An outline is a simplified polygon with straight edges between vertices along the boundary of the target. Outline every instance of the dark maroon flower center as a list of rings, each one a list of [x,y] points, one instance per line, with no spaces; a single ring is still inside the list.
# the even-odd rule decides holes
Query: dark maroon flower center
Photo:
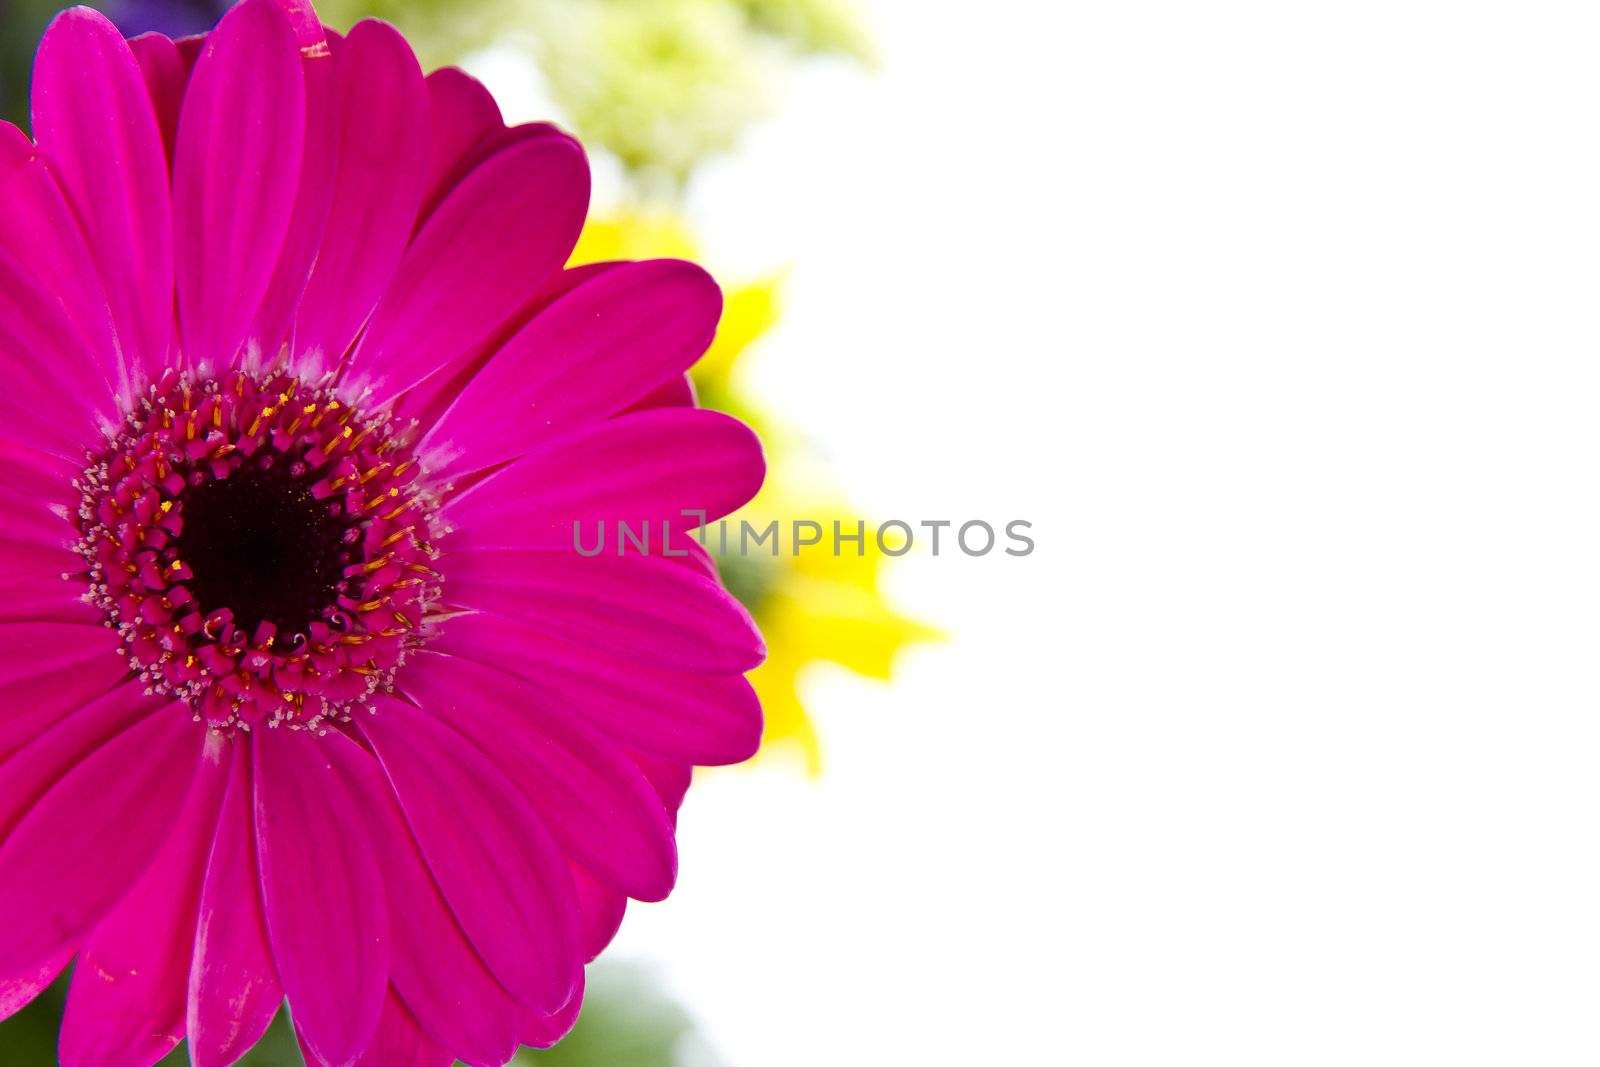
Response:
[[[394,432],[386,414],[364,415],[330,386],[308,386],[286,375],[233,373],[220,380],[171,373],[143,398],[124,429],[83,473],[79,550],[89,562],[89,598],[125,639],[129,664],[157,692],[187,701],[213,726],[246,729],[260,722],[317,728],[327,718],[341,719],[391,681],[408,654],[425,637],[427,613],[439,594],[439,575],[432,569],[435,501],[404,436]]]
[[[343,572],[354,560],[346,535],[357,527],[334,505],[314,498],[309,474],[294,477],[284,463],[264,468],[257,466],[243,469],[224,480],[207,481],[182,493],[178,501],[183,517],[182,531],[172,542],[173,553],[193,572],[187,584],[202,615],[229,608],[236,627],[251,634],[264,622],[271,623],[282,637],[304,636],[346,587]]]

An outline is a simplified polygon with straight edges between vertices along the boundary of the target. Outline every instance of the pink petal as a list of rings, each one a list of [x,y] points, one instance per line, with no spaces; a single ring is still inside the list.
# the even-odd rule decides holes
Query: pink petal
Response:
[[[218,816],[218,808],[235,754],[233,742],[219,735],[209,735],[186,802],[168,839],[145,874],[91,934],[79,956],[65,1010],[60,1039],[60,1058],[64,1066],[128,1062],[153,1063],[176,1047],[185,1031],[185,1003],[201,884]]]
[[[726,591],[699,572],[660,558],[600,556],[585,558],[569,551],[493,550],[452,552],[440,560],[450,601],[519,622],[545,635],[671,669],[724,674],[741,673],[760,665],[766,653],[761,638],[747,611]]]
[[[518,624],[492,616],[470,615],[449,619],[429,646],[430,650],[499,667],[531,682],[550,704],[577,713],[618,743],[689,763],[709,766],[741,762],[754,754],[760,744],[763,722],[759,700],[742,674],[722,675],[660,670],[642,663],[603,655],[581,645],[553,640]]]
[[[546,122],[531,122],[508,127],[493,128],[467,151],[460,161],[460,170],[456,177],[457,182],[463,177],[492,156],[515,144],[541,138],[552,138],[578,144],[574,138],[554,123]],[[436,204],[429,204],[424,214],[431,213]]]
[[[550,1048],[567,1035],[575,1025],[582,1008],[584,993],[584,980],[581,974],[578,987],[566,1005],[558,1011],[547,1015],[525,1014],[521,1043],[540,1049]]]
[[[96,924],[142,875],[172,829],[187,794],[205,733],[193,723],[187,706],[173,705],[145,717],[83,758],[28,812],[0,848],[0,914],[27,917],[27,921],[0,923],[0,984],[16,976],[31,976]],[[6,770],[27,757],[27,750],[7,763]]]
[[[50,466],[0,473],[0,535],[55,546],[74,546],[82,539],[76,521],[81,499],[69,480],[48,473]],[[23,450],[15,442],[0,442],[0,463]],[[39,452],[30,450],[33,456],[39,456]],[[24,536],[30,530],[35,536]],[[80,565],[76,570],[86,569]]]
[[[457,1060],[424,1031],[392,988],[386,1000],[378,1030],[371,1045],[357,1062],[357,1067],[449,1067]]]
[[[375,701],[376,714],[358,720],[359,727],[371,741],[392,782],[409,825],[446,900],[485,963],[518,1002],[533,1010],[556,1011],[571,997],[580,969],[573,891],[564,861],[521,792],[473,745],[430,715],[391,698]]]
[[[68,623],[86,627],[103,627],[104,613],[81,599],[88,586],[77,576],[64,581],[62,575],[83,570],[83,560],[66,549],[0,535],[0,622],[39,622]]]
[[[458,527],[458,544],[473,547],[575,547],[577,534],[583,531],[592,543],[602,525],[615,535],[621,522],[636,532],[649,528],[659,537],[664,527],[688,533],[705,521],[718,520],[749,501],[761,487],[766,467],[759,439],[742,423],[719,412],[679,407],[631,414],[591,424],[550,441],[449,503],[449,514]]]
[[[499,114],[497,106],[492,115],[480,114],[472,120],[474,125],[481,124],[484,131],[482,136],[468,146],[455,162],[454,166],[425,197],[419,216],[424,222],[430,218],[455,188],[482,163],[513,145],[545,137],[566,141],[582,150],[577,141],[555,124],[546,122],[527,123],[507,128],[499,122]]]
[[[504,338],[499,336],[480,346],[465,360],[461,361],[446,374],[438,374],[420,383],[395,401],[394,408],[399,418],[416,420],[419,426],[431,427],[438,421],[472,379],[494,356]],[[506,328],[504,334],[512,334],[535,315],[585,281],[616,264],[588,264],[581,267],[565,269],[550,276],[529,303]]]
[[[0,442],[0,620],[80,622],[98,626],[104,619],[99,611],[82,601],[87,589],[85,560],[74,550],[79,533],[64,517],[73,508],[61,500],[66,479],[52,472],[49,457],[9,442]]]
[[[411,659],[401,685],[416,702],[476,744],[511,780],[517,782],[564,852],[606,883],[638,900],[664,900],[676,882],[677,856],[672,830],[647,782],[618,748],[564,713],[565,709],[525,682],[477,662],[424,652]]]
[[[195,1067],[227,1067],[258,1042],[279,1009],[283,996],[269,947],[253,822],[253,767],[249,752],[239,750],[233,759],[205,869],[199,877],[200,890],[185,1017],[191,1058]]]
[[[106,294],[82,230],[56,178],[29,139],[9,123],[0,123],[0,199],[9,209],[0,213],[0,245],[37,277],[43,288],[56,297],[84,342],[98,372],[88,379],[96,390],[90,397],[100,396],[98,382],[106,383],[112,392],[125,392],[127,381]]]
[[[82,536],[61,513],[61,505],[53,507],[35,497],[0,486],[0,537],[7,541],[57,550],[49,576],[60,582],[62,573],[85,570],[81,556],[74,562],[72,548]],[[71,592],[80,597],[87,591],[86,585],[77,585]],[[4,569],[9,561],[0,561],[0,570]]]
[[[103,622],[103,615],[96,619],[96,612],[80,602],[63,596],[60,584],[36,580],[8,579],[0,581],[0,598],[5,598],[0,610],[0,623],[66,623],[81,626]],[[5,542],[0,542],[0,555],[9,552],[13,546]]]
[[[0,486],[30,497],[44,505],[57,505],[75,511],[81,494],[71,484],[81,471],[81,465],[11,441],[0,440]]]
[[[490,157],[464,178],[418,233],[350,362],[349,373],[356,382],[375,384],[377,401],[389,399],[460,360],[491,337],[536,295],[545,279],[559,269],[576,243],[590,195],[587,163],[577,143],[559,135],[520,140]]]
[[[679,564],[686,567],[718,584],[722,584],[719,569],[715,559],[705,546],[700,544],[695,535],[687,536],[674,535],[670,550],[672,554],[666,557]],[[682,556],[674,555],[681,550]]]
[[[430,103],[432,139],[425,186],[427,203],[436,204],[459,179],[467,154],[485,138],[503,128],[501,113],[492,95],[480,82],[457,68],[447,67],[433,72],[425,79]]]
[[[8,386],[0,396],[0,436],[15,442],[25,442],[66,459],[82,459],[85,446],[98,440],[98,427],[115,412],[115,387],[108,382],[82,333],[68,317],[68,311],[31,269],[5,248],[0,248],[0,377]]]
[[[293,212],[279,257],[251,335],[267,355],[276,354],[303,292],[313,262],[317,254],[332,197],[332,185],[337,159],[335,139],[337,114],[332,57],[341,35],[322,26],[311,6],[298,0],[272,0],[294,29],[302,57],[307,97],[307,117],[301,175]],[[168,140],[168,155],[173,153],[179,104],[188,79],[208,35],[202,34],[172,43],[179,69],[176,99],[172,99],[171,131],[163,110],[163,99],[172,97],[172,73],[161,48],[151,49],[165,69],[156,75],[138,44],[151,34],[131,41],[143,66]]]
[[[58,782],[90,757],[98,748],[164,706],[164,700],[145,695],[143,682],[133,679],[62,716],[52,716],[58,721],[41,723],[24,714],[33,733],[8,746],[13,752],[0,767],[0,842],[4,842],[36,803]]]
[[[293,31],[302,54],[308,59],[318,58],[327,54],[330,42],[337,38],[338,34],[324,27],[313,6],[303,0],[271,0],[288,21]]]
[[[68,946],[30,974],[0,977],[0,1021],[8,1019],[30,1003],[58,978],[77,951],[74,947]]]
[[[189,69],[191,73],[208,38],[209,33],[200,33],[177,38],[173,41],[179,53],[180,58]]]
[[[695,407],[697,403],[696,392],[691,379],[688,375],[676,375],[666,383],[658,387],[633,404],[628,411],[640,411],[676,407]]]
[[[353,1067],[449,1067],[457,1059],[441,1047],[422,1029],[392,987],[387,993],[380,1022],[369,1047],[354,1062]],[[332,1063],[320,1057],[301,1038],[301,1049],[309,1067],[336,1067]]]
[[[173,315],[173,269],[172,224],[167,159],[150,95],[133,53],[112,24],[96,12],[78,6],[59,15],[45,34],[35,61],[32,101],[35,134],[81,222],[106,292],[125,361],[145,379],[153,378],[168,361]]]
[[[345,120],[339,132],[339,163],[331,213],[312,277],[298,314],[294,344],[298,351],[325,355],[321,366],[335,367],[389,283],[412,232],[420,200],[428,142],[428,102],[420,68],[406,41],[387,24],[367,20],[354,26],[336,60],[338,110]]]
[[[115,632],[105,628],[55,623],[0,623],[0,765],[67,715],[102,697],[128,676],[126,661],[116,653],[123,643]]]
[[[82,491],[72,484],[82,472],[85,459],[81,448],[76,459],[35,447],[36,442],[22,442],[0,435],[0,491],[6,491],[18,498],[31,501],[36,509],[46,509],[63,520],[73,523],[82,500]]]
[[[295,36],[283,13],[269,0],[247,0],[232,9],[207,39],[190,81],[179,126],[173,180],[177,217],[176,272],[186,357],[191,365],[231,366],[248,337],[285,243],[301,171],[306,121],[306,84]]]
[[[693,779],[693,767],[682,763],[641,753],[635,752],[630,755],[655,789],[668,813],[675,821]]]
[[[384,847],[379,855],[392,912],[405,918],[393,925],[392,983],[418,1021],[461,1058],[476,1063],[506,1063],[518,1046],[518,1021],[523,1013],[494,978],[463,933],[423,859],[390,786],[376,767],[372,767],[372,780],[362,790],[369,798],[376,832]]]
[[[614,939],[624,919],[628,900],[627,896],[602,882],[575,864],[571,870],[582,920],[584,953],[586,961],[593,961]]]
[[[103,622],[103,615],[80,599],[86,587],[77,577],[64,581],[62,575],[74,566],[81,568],[82,561],[64,548],[45,546],[32,542],[0,537],[0,622],[54,622],[93,625]],[[0,507],[5,496],[0,493]]]
[[[282,729],[260,729],[251,736],[255,757],[255,821],[270,944],[298,1033],[321,1058],[333,1064],[351,1064],[366,1047],[376,1027],[383,1003],[389,965],[387,901],[364,815],[368,800],[353,789],[343,766],[368,757],[336,730],[319,737]]]
[[[96,619],[96,612],[80,602],[63,597],[58,583],[53,586],[43,581],[17,580],[0,580],[0,597],[6,598],[0,609],[0,623],[64,623],[80,626],[95,625],[103,622],[103,615]],[[10,551],[12,546],[0,541],[0,555]]]
[[[338,35],[325,33],[310,4],[289,0],[273,0],[297,31],[306,99],[303,153],[294,204],[281,249],[251,335],[266,360],[276,357],[288,335],[314,264],[319,255],[332,204],[339,159],[339,125],[349,114],[341,114],[332,40]]]
[[[128,44],[140,66],[161,132],[166,155],[170,159],[174,153],[179,115],[190,72],[190,68],[171,39],[161,34],[151,32],[129,39]]]
[[[673,375],[686,371],[710,346],[722,309],[721,293],[716,284],[700,267],[682,261],[659,260],[619,265],[595,275],[537,314],[468,385],[420,446],[441,454],[434,466],[439,472],[480,469],[527,452],[532,445],[562,430],[618,413]]]

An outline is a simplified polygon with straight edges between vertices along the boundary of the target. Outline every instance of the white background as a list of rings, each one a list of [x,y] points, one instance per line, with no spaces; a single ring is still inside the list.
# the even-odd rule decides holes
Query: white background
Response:
[[[706,776],[683,815],[681,888],[667,905],[636,907],[613,954],[653,966],[700,1020],[707,1044],[735,1067],[817,1064],[1593,1064],[1600,1060],[1600,503],[1600,7],[1577,3],[1001,2],[873,7],[885,65],[877,75],[824,67],[794,84],[783,114],[696,187],[692,207],[715,264],[794,267],[786,324],[758,358],[763,391],[832,455],[855,500],[880,517],[1033,519],[1040,548],[1030,559],[910,559],[892,575],[899,604],[952,630],[953,641],[909,654],[892,688],[823,670],[810,683],[830,762],[818,784],[782,764]]]

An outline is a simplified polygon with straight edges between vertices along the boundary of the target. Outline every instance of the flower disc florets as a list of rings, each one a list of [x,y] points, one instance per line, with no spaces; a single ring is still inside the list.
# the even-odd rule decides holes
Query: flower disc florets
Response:
[[[89,563],[89,601],[99,606],[124,639],[130,667],[147,681],[152,692],[180,697],[215,728],[248,729],[259,722],[316,728],[327,718],[339,719],[393,679],[394,672],[423,637],[423,618],[439,592],[432,545],[434,500],[422,488],[421,469],[386,414],[366,417],[327,385],[309,386],[285,375],[230,373],[219,379],[169,372],[146,396],[80,478],[79,549]]]

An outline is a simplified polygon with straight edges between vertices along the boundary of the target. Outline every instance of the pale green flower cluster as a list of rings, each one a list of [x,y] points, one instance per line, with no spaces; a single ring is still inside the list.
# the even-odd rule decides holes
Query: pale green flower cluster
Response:
[[[720,0],[544,0],[534,49],[555,103],[567,116],[582,140],[605,147],[635,174],[681,182],[702,159],[731,149],[744,129],[769,110],[771,101],[764,69],[778,58],[771,43],[753,34],[739,4]]]
[[[742,8],[752,24],[798,49],[812,53],[846,55],[870,63],[876,58],[872,43],[851,0],[739,0],[738,6]]]

